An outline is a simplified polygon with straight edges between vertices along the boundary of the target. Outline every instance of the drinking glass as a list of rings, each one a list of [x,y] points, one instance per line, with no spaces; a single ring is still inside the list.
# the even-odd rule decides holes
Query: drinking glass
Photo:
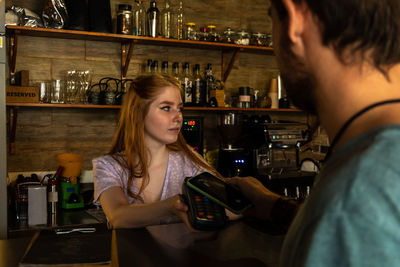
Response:
[[[62,81],[63,80],[57,79],[52,81],[51,94],[51,103],[65,103],[64,99],[65,99],[64,85]]]
[[[51,82],[49,81],[41,81],[39,85],[39,94],[40,100],[39,98],[40,103],[50,103],[51,101],[51,88],[52,90]]]

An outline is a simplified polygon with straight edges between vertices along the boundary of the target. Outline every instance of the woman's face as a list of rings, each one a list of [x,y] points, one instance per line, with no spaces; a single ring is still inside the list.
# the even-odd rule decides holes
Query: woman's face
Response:
[[[148,113],[145,118],[145,139],[146,145],[164,145],[173,143],[177,140],[182,124],[182,109],[183,105],[180,92],[178,88],[171,86],[160,88],[161,93],[150,105]]]

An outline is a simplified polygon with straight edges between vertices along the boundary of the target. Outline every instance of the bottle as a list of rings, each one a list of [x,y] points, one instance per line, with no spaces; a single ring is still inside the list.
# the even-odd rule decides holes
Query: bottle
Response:
[[[187,62],[185,62],[183,66],[183,71],[182,84],[182,88],[184,93],[184,97],[183,102],[184,102],[184,106],[191,106],[192,104],[193,97],[192,94],[192,77],[190,74],[189,63]]]
[[[140,36],[145,36],[146,14],[146,10],[144,4],[144,0],[135,0],[135,3],[133,13],[134,13],[133,17],[134,21],[133,26],[133,35]]]
[[[52,178],[48,180],[47,191],[48,209],[48,213],[49,219],[52,223],[56,221],[57,208],[58,198],[57,184],[58,184],[57,180],[54,178]]]
[[[208,105],[210,104],[211,92],[213,90],[215,90],[215,79],[213,75],[212,66],[212,65],[210,62],[205,69],[204,86],[204,97],[205,97],[204,101],[206,105]]]
[[[172,66],[172,76],[181,84],[182,84],[180,76],[179,68],[179,64],[178,62],[174,62]]]
[[[168,61],[163,61],[162,64],[161,69],[161,73],[165,75],[168,75]]]
[[[194,68],[193,82],[192,97],[192,104],[195,106],[204,106],[204,98],[205,100],[204,93],[203,80],[200,74],[200,65],[198,64],[196,64]]]
[[[152,0],[149,8],[147,11],[147,35],[154,38],[158,37],[159,33],[160,21],[159,22],[160,13],[156,5],[156,1],[154,0]]]
[[[48,218],[51,225],[55,225],[56,223],[57,214],[58,194],[58,189],[57,191],[58,184],[58,180],[61,176],[61,174],[64,168],[61,166],[59,166],[54,176],[48,179],[47,188],[47,192],[48,212]]]
[[[180,40],[184,39],[184,17],[183,2],[184,1],[180,0],[176,14],[175,20],[175,24],[174,22],[176,28],[175,33],[176,31],[176,38]]]
[[[152,63],[151,73],[153,74],[157,74],[159,73],[158,68],[158,61],[156,60],[155,59]]]
[[[127,4],[119,4],[118,6],[117,21],[117,33],[120,34],[132,34],[133,32],[133,19],[132,6]]]
[[[289,100],[288,99],[285,91],[283,87],[280,74],[278,74],[277,79],[278,97],[278,107],[281,108],[290,108]]]
[[[271,107],[272,109],[276,109],[279,107],[278,92],[278,83],[277,78],[272,78],[271,81],[268,96],[270,97],[271,101]]]
[[[169,0],[165,0],[165,5],[163,10],[161,13],[161,35],[165,38],[174,38],[173,34],[174,32],[174,28],[173,30],[174,24],[174,15],[171,8],[170,7],[170,2]]]
[[[147,60],[146,71],[145,70],[146,74],[151,74],[152,72],[152,65],[153,61],[150,59]]]

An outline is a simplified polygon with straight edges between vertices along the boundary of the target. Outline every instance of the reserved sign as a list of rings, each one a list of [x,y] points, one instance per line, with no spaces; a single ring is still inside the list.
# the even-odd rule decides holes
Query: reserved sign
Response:
[[[39,101],[39,87],[35,87],[15,86],[6,86],[6,102],[11,103],[38,103]]]

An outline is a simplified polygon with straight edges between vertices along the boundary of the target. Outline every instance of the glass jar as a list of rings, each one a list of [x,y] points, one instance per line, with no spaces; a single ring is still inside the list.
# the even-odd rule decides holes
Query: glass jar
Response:
[[[258,32],[259,33],[256,33],[252,34],[251,43],[251,45],[258,46],[267,46],[267,41],[266,34]]]
[[[117,20],[117,33],[120,34],[133,34],[133,19],[132,6],[130,5],[124,4],[120,4],[118,7]]]
[[[235,42],[236,44],[241,45],[249,45],[250,43],[250,38],[249,33],[243,30],[242,30],[237,33],[237,38]]]
[[[197,38],[196,34],[195,27],[196,24],[193,22],[188,22],[187,24],[186,22],[184,33],[184,39],[189,40],[196,40]]]
[[[269,47],[273,47],[273,45],[272,34],[266,34],[266,46]]]
[[[199,32],[198,33],[199,39],[198,37],[199,41],[208,41],[209,35],[209,29],[206,27],[201,27]]]
[[[225,43],[235,43],[236,34],[235,31],[234,31],[230,28],[226,28],[224,32],[223,33],[221,41]]]
[[[220,36],[216,31],[216,26],[214,25],[210,25],[206,27],[210,30],[209,31],[208,40],[211,42],[219,42],[220,40]]]

